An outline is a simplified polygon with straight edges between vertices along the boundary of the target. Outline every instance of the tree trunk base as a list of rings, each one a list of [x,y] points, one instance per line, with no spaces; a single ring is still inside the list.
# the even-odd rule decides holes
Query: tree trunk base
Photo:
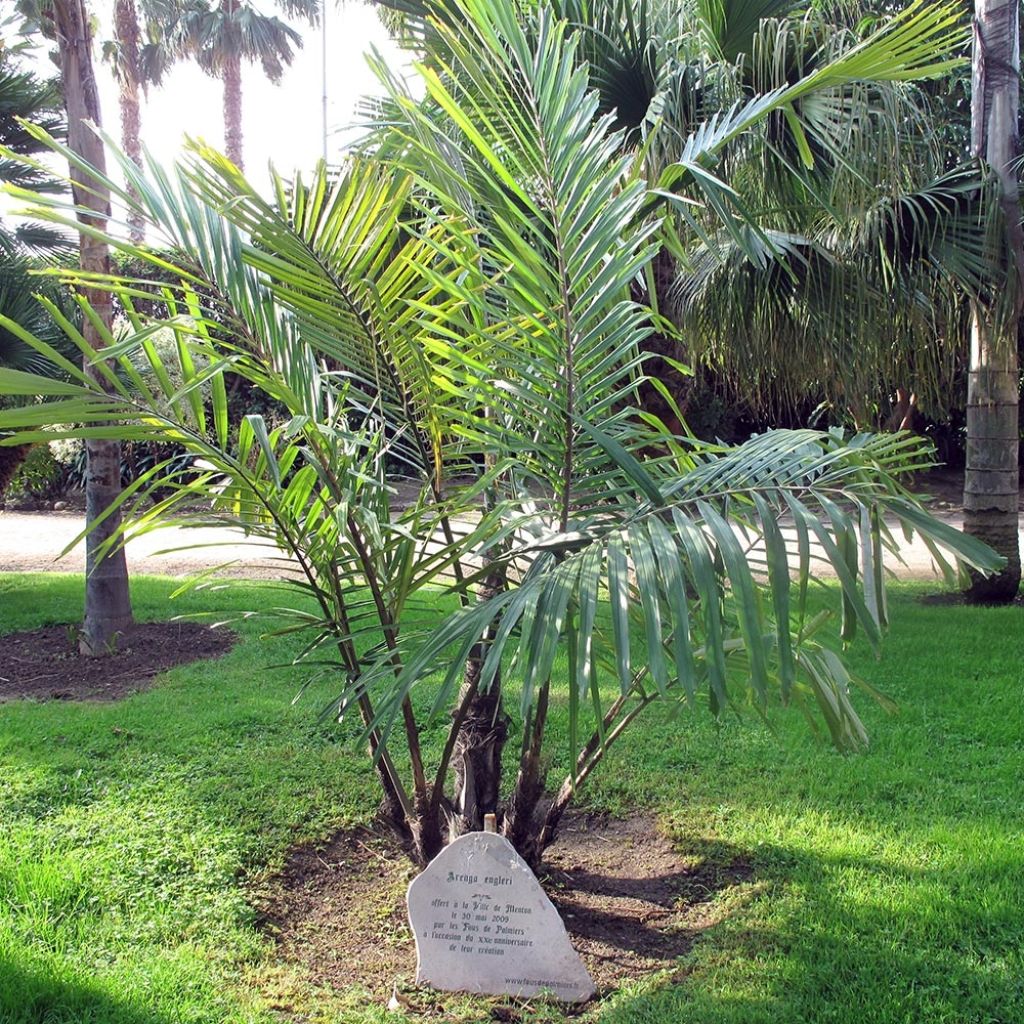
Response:
[[[998,509],[991,516],[984,510],[965,510],[964,532],[983,541],[1006,559],[1006,567],[995,575],[985,577],[970,569],[971,585],[963,591],[965,600],[971,604],[1004,605],[1015,600],[1019,592],[1021,580],[1021,568],[1018,521],[1016,517],[1009,518]]]
[[[544,793],[544,778],[524,779],[521,774],[507,807],[503,822],[502,831],[505,836],[534,871],[538,870],[543,851],[539,841],[541,822],[537,815],[537,807]]]
[[[498,813],[502,772],[502,756],[507,736],[508,717],[503,711],[500,691],[496,687],[491,692],[474,696],[459,730],[453,752],[452,763],[455,779],[455,804],[449,822],[450,839],[464,833],[483,829],[484,815]],[[479,674],[479,663],[472,668]]]

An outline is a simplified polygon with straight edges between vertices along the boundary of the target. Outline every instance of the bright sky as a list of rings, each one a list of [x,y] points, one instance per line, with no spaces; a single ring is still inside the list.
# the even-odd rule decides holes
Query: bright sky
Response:
[[[268,82],[259,65],[243,65],[243,141],[246,173],[257,186],[268,182],[267,166],[270,162],[285,175],[311,167],[322,154],[323,29],[294,22],[305,43],[277,86]],[[357,104],[361,96],[381,91],[363,55],[374,46],[395,70],[407,66],[407,57],[391,42],[372,5],[351,2],[342,4],[328,3],[326,24],[328,117],[328,158],[336,161],[347,132],[351,139]],[[142,141],[158,161],[169,164],[180,152],[186,135],[203,140],[219,149],[223,148],[222,83],[202,73],[193,63],[183,63],[172,70],[159,89],[151,89],[142,111]],[[99,62],[99,54],[94,55],[105,130],[116,139],[121,136],[116,84],[109,66]],[[112,35],[110,24],[112,0],[93,0],[92,7],[99,18],[97,52],[101,40]],[[261,9],[266,13],[275,13],[271,0],[262,0]]]

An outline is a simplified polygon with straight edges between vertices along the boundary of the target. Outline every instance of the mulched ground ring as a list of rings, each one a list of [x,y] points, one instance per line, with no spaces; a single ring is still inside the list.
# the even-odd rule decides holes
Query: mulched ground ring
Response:
[[[136,624],[120,636],[114,651],[102,657],[84,657],[78,651],[78,626],[58,625],[0,636],[0,702],[19,699],[113,701],[145,689],[156,676],[176,666],[223,656],[239,639],[233,632],[187,621]]]
[[[568,815],[559,838],[546,855],[542,880],[597,986],[599,999],[625,982],[658,972],[673,973],[703,931],[720,921],[734,900],[719,898],[751,889],[753,869],[740,858],[727,863],[679,851],[646,814],[625,820],[577,813]],[[279,961],[292,966],[308,985],[338,992],[355,986],[383,1005],[396,990],[408,1010],[420,1018],[445,1018],[445,994],[413,986],[417,953],[405,913],[405,891],[416,871],[389,837],[362,828],[341,830],[325,845],[296,847],[280,873],[249,892],[262,928],[275,942]],[[484,998],[491,1020],[515,1021],[521,1019],[522,1001]],[[286,995],[278,991],[274,1005],[286,1014],[294,1009]]]

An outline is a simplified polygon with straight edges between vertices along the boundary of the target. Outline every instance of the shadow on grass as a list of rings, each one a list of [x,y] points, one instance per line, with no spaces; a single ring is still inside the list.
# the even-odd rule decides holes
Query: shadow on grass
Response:
[[[45,969],[26,967],[12,960],[8,955],[0,954],[0,1018],[4,1024],[173,1024],[173,1019],[113,997],[103,990],[84,981],[66,981],[55,978]]]
[[[863,857],[824,858],[766,846],[744,851],[722,843],[696,840],[680,846],[698,853],[710,853],[724,871],[732,864],[752,864],[752,897],[744,908],[722,907],[715,922],[694,937],[694,948],[675,970],[645,990],[616,998],[593,1015],[604,1024],[759,1024],[833,1022],[840,1024],[1020,1024],[1024,1002],[1024,972],[1021,954],[1024,925],[1010,893],[999,888],[1006,880],[1006,864],[976,865],[965,871],[923,867],[912,870]],[[903,889],[908,881],[921,889]]]

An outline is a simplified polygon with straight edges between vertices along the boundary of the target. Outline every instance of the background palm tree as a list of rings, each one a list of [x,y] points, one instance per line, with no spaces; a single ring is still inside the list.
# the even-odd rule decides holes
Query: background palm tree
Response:
[[[142,166],[141,120],[141,100],[150,84],[159,85],[165,72],[178,56],[172,44],[175,26],[182,15],[182,4],[177,0],[114,0],[114,38],[103,42],[103,57],[111,65],[118,84],[121,125],[121,143],[124,151],[138,166]],[[137,204],[133,202],[129,204],[128,222],[130,239],[135,242],[143,241],[144,227],[137,211]]]
[[[195,59],[205,72],[222,80],[226,154],[239,167],[243,166],[242,107],[242,62],[259,62],[268,78],[275,83],[294,58],[296,49],[302,46],[302,36],[279,17],[262,13],[251,0],[196,0],[184,6],[173,30],[173,45],[180,52]],[[315,26],[320,21],[320,0],[276,0],[275,6],[288,16],[301,19]]]
[[[1015,0],[976,0],[972,92],[972,154],[983,160],[997,179],[1004,230],[998,278],[987,302],[979,300],[972,305],[970,363],[967,418],[967,462],[964,491],[965,530],[989,544],[1007,559],[1003,572],[990,578],[975,578],[967,595],[974,600],[1005,602],[1015,599],[1021,580],[1019,537],[1019,400],[1018,329],[1024,297],[1024,254],[1017,163],[1019,159],[1018,122],[1020,79],[1019,3]]]
[[[78,225],[89,228],[79,232],[80,268],[88,276],[110,273],[109,245],[102,239],[110,213],[110,189],[106,183],[98,185],[79,167],[80,162],[99,169],[105,168],[104,145],[90,125],[103,125],[93,62],[92,18],[84,0],[51,0],[46,9],[57,45],[63,97],[67,116],[68,152],[71,158],[71,187]],[[121,493],[120,443],[115,439],[86,438],[86,521],[90,528],[86,538],[85,612],[80,645],[83,654],[95,656],[111,653],[116,647],[117,638],[133,621],[124,548],[106,550],[105,541],[119,534],[121,518],[116,502]],[[90,305],[91,313],[81,325],[81,336],[88,349],[83,353],[84,375],[102,388],[109,385],[105,365],[88,357],[103,347],[112,323],[112,306],[109,293],[83,282],[80,291],[82,300]]]
[[[983,188],[974,170],[949,168],[948,153],[931,124],[931,103],[921,82],[873,82],[847,95],[821,93],[771,117],[727,156],[730,193],[721,195],[724,207],[746,214],[745,236],[709,221],[682,234],[660,298],[681,330],[684,358],[710,368],[726,401],[760,419],[804,419],[817,404],[827,402],[833,416],[866,425],[887,421],[887,396],[907,382],[939,418],[954,401],[962,303],[984,283],[990,248],[981,218]],[[730,98],[771,91],[858,45],[863,36],[860,12],[838,5],[795,5],[759,3],[684,4],[685,46],[660,55],[651,74],[667,99],[643,117],[648,124],[657,116],[677,132]],[[666,153],[652,152],[653,175],[672,152],[672,132],[668,132]],[[612,90],[606,104],[618,103]]]
[[[142,34],[135,0],[114,0],[114,39],[103,43],[103,58],[111,63],[118,83],[121,126],[121,144],[126,154],[140,167],[142,159],[141,138],[141,93],[144,87],[141,56]],[[130,240],[137,243],[144,239],[143,223],[133,211],[128,220]]]

